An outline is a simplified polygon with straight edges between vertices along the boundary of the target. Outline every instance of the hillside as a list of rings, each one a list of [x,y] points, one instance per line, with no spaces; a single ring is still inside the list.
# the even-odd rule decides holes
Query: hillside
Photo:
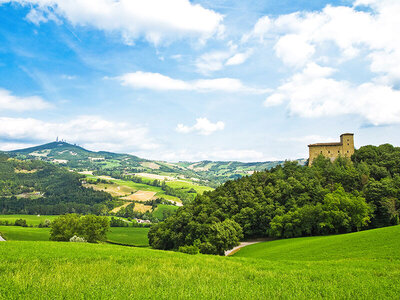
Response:
[[[397,299],[400,292],[399,226],[384,228],[346,235],[348,247],[337,256],[331,256],[339,250],[345,241],[326,243],[318,237],[309,238],[311,248],[303,254],[291,252],[302,239],[285,239],[286,246],[272,253],[271,257],[255,255],[248,257],[223,257],[204,255],[188,255],[180,253],[102,244],[90,244],[51,242],[11,241],[0,243],[0,270],[0,298],[36,299],[40,298],[63,299],[96,298],[119,299],[123,298],[144,299],[271,299],[279,298],[288,299]],[[328,255],[314,257],[322,247]],[[357,245],[363,239],[362,249]]]
[[[170,163],[161,161],[148,160],[129,154],[121,154],[102,151],[96,152],[87,150],[79,146],[70,144],[65,142],[53,142],[29,148],[16,150],[7,152],[10,155],[19,159],[37,159],[62,165],[79,172],[80,171],[88,171],[93,172],[98,175],[119,176],[126,174],[137,174],[138,176],[149,177],[149,174],[159,175],[158,179],[163,177],[168,178],[191,180],[201,184],[214,187],[228,180],[242,177],[251,174],[255,171],[259,171],[267,169],[283,163],[283,161],[260,162],[248,163],[229,161],[219,161],[215,162],[211,161]],[[299,162],[305,164],[305,159],[300,159]]]
[[[33,214],[62,214],[70,212],[103,214],[113,207],[112,198],[109,194],[102,191],[96,191],[91,188],[85,188],[82,184],[81,180],[84,176],[67,170],[56,165],[50,164],[46,162],[36,160],[30,161],[23,161],[15,159],[10,159],[6,156],[0,153],[0,212],[8,214],[16,213]]]
[[[244,247],[234,254],[235,257],[244,257],[268,260],[284,260],[307,261],[319,261],[323,260],[330,261],[345,259],[351,260],[382,259],[391,259],[400,260],[400,251],[395,251],[400,248],[400,225],[389,227],[369,230],[353,233],[338,235],[287,239],[264,242]]]
[[[352,157],[353,161],[340,157],[333,162],[322,155],[315,159],[311,167],[300,165],[296,162],[286,162],[283,166],[279,165],[267,171],[257,172],[250,176],[227,182],[211,192],[206,192],[162,222],[152,226],[149,232],[150,245],[157,249],[173,250],[188,246],[197,249],[202,253],[222,255],[225,251],[234,247],[243,239],[262,238],[286,238],[338,234],[399,224],[400,206],[400,148],[385,144],[378,147],[366,146],[359,148]]]

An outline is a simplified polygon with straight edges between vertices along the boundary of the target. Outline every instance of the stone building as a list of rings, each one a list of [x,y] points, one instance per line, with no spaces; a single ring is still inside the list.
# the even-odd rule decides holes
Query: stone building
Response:
[[[336,158],[340,156],[345,157],[350,157],[354,152],[354,133],[345,133],[340,136],[340,142],[335,143],[317,143],[308,145],[309,149],[309,167],[312,163],[315,158],[316,158],[321,154],[326,157],[331,159],[333,162]]]

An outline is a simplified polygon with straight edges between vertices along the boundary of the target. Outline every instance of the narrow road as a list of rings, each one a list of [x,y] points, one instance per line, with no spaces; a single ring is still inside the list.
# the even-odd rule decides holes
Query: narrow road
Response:
[[[0,236],[0,242],[5,242],[6,240],[2,238],[1,234]]]
[[[239,244],[240,245],[229,250],[225,251],[225,256],[229,256],[237,252],[242,248],[246,246],[262,242],[265,240],[255,240],[257,241],[252,241],[242,242]]]

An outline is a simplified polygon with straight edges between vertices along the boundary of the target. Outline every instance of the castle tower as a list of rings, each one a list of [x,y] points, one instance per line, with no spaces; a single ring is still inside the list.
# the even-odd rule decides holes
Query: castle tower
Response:
[[[335,142],[329,143],[320,143],[312,144],[308,145],[309,149],[309,166],[311,166],[314,159],[321,155],[331,159],[333,162],[338,156],[346,157],[350,158],[352,154],[354,154],[354,133],[345,133],[340,136],[340,143]]]

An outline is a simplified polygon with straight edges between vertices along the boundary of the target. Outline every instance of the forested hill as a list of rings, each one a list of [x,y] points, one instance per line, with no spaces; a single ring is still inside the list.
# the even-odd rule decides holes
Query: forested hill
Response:
[[[261,172],[233,181],[229,181],[212,192],[207,192],[197,198],[195,202],[179,209],[177,214],[152,227],[149,234],[150,243],[156,249],[176,249],[188,247],[197,248],[203,253],[221,254],[236,245],[240,239],[256,237],[293,237],[342,233],[399,224],[400,202],[400,148],[386,144],[378,147],[372,146],[361,147],[352,157],[352,161],[340,157],[334,162],[321,156],[316,159],[311,167],[303,166],[295,162],[287,162],[282,166],[277,166],[268,171]]]
[[[83,187],[80,180],[83,176],[77,173],[71,172],[64,168],[38,160],[28,161],[23,161],[15,159],[11,159],[6,155],[0,153],[0,212],[4,214],[18,213],[29,214],[47,214],[82,213],[90,213],[101,214],[108,211],[112,207],[110,194]]]
[[[254,162],[250,163],[231,161],[212,161],[190,162],[168,163],[168,162],[144,159],[130,154],[121,154],[103,151],[96,152],[87,150],[79,146],[70,144],[65,142],[54,142],[29,148],[11,151],[7,152],[11,156],[21,160],[32,159],[41,160],[67,167],[76,171],[92,171],[97,175],[106,175],[114,177],[120,177],[124,175],[138,173],[147,173],[173,177],[178,178],[195,179],[199,184],[215,187],[231,179],[234,179],[251,174],[255,171],[259,171],[267,169],[283,163],[282,161]],[[305,161],[303,158],[298,161],[304,165]]]

